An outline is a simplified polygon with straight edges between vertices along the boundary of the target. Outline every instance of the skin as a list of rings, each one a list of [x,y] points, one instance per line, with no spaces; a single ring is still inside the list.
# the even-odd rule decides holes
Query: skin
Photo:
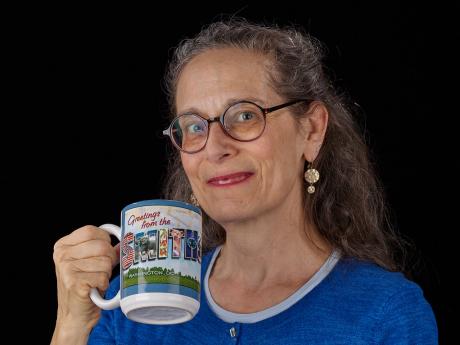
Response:
[[[86,344],[89,333],[100,318],[100,310],[89,298],[90,289],[94,287],[104,292],[108,287],[112,270],[119,261],[119,246],[112,247],[109,235],[95,226],[85,226],[74,231],[70,234],[60,239],[55,243],[53,257],[56,269],[58,300],[58,308],[56,325],[51,344]]]
[[[285,108],[267,116],[267,125],[262,136],[253,142],[239,142],[226,135],[217,122],[211,125],[207,144],[203,151],[193,154],[181,153],[182,163],[196,197],[202,208],[226,230],[227,239],[211,273],[209,287],[215,301],[229,311],[246,313],[262,310],[279,303],[298,289],[320,268],[331,252],[331,248],[305,216],[303,210],[303,197],[305,186],[303,175],[304,160],[314,161],[323,142],[328,120],[328,111],[321,102],[313,102],[300,128],[290,113],[291,108]],[[176,106],[179,114],[190,111],[206,117],[213,117],[222,114],[231,100],[254,100],[263,107],[269,107],[287,102],[269,84],[266,71],[270,61],[266,57],[234,48],[227,48],[208,51],[197,56],[185,67],[179,79],[176,97]],[[246,170],[255,174],[243,183],[223,188],[217,188],[206,183],[210,178]]]
[[[218,124],[212,124],[207,145],[203,151],[192,155],[182,153],[182,162],[195,194],[203,209],[226,229],[227,239],[211,273],[209,287],[216,302],[227,310],[237,312],[255,312],[277,304],[295,291],[316,272],[330,254],[331,249],[304,215],[302,207],[304,189],[303,170],[305,160],[314,161],[324,138],[328,117],[327,109],[320,102],[313,102],[300,128],[290,115],[288,107],[268,115],[265,133],[257,141],[242,143],[227,137]],[[108,287],[112,268],[118,263],[119,249],[111,246],[108,234],[94,226],[85,226],[56,241],[53,257],[56,268],[58,296],[58,310],[55,330],[51,344],[86,344],[89,333],[99,319],[100,311],[89,298],[90,289],[94,287],[102,291]],[[265,57],[236,49],[220,49],[206,52],[194,58],[185,68],[179,80],[176,101],[179,113],[191,110],[205,116],[220,114],[224,111],[230,99],[258,99],[258,104],[267,107],[286,102],[269,85],[265,71],[269,62]],[[255,174],[243,183],[223,188],[210,187],[206,182],[209,178],[239,171],[249,171]]]

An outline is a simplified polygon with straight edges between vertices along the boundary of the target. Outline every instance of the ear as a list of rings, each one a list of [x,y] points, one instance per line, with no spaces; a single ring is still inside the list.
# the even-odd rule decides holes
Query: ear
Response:
[[[303,123],[304,135],[304,152],[303,150],[304,157],[307,161],[312,162],[315,160],[323,143],[328,123],[329,114],[327,108],[322,102],[314,101],[310,105]]]

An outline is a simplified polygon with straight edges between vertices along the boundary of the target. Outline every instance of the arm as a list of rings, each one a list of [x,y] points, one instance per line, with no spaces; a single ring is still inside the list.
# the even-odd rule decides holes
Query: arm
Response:
[[[87,344],[87,340],[90,332],[93,326],[93,323],[85,323],[79,324],[70,319],[60,318],[59,319],[59,315],[56,322],[55,330],[51,341],[51,345],[68,344],[79,345],[83,345]]]

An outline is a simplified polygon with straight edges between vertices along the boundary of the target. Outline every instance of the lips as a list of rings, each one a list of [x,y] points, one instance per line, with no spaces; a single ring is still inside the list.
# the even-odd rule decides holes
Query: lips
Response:
[[[208,184],[215,186],[227,186],[232,185],[243,182],[253,175],[253,173],[251,172],[239,172],[231,174],[214,177],[208,180]]]

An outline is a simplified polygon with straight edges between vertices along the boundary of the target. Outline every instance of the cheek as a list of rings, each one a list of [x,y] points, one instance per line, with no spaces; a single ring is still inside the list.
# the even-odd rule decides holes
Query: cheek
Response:
[[[263,143],[264,150],[263,155],[265,159],[265,168],[269,170],[269,171],[264,172],[269,174],[273,180],[273,183],[279,184],[280,183],[285,183],[294,178],[298,175],[299,156],[300,156],[299,150],[296,139],[296,136],[285,133],[286,135],[271,136],[271,139]]]
[[[277,145],[278,141],[275,137],[268,135],[264,135],[256,140],[252,142],[246,142],[241,150],[245,159],[250,162],[249,166],[253,166],[257,170],[264,175],[270,174],[273,170],[273,166],[279,158],[278,149]]]
[[[295,154],[290,146],[285,143],[282,147],[278,147],[274,149],[274,155],[272,164],[275,176],[274,175],[275,182],[286,183],[292,179],[296,174],[297,163],[295,158]]]
[[[195,164],[194,163],[192,158],[185,154],[181,153],[181,160],[183,168],[189,180],[192,178]]]

